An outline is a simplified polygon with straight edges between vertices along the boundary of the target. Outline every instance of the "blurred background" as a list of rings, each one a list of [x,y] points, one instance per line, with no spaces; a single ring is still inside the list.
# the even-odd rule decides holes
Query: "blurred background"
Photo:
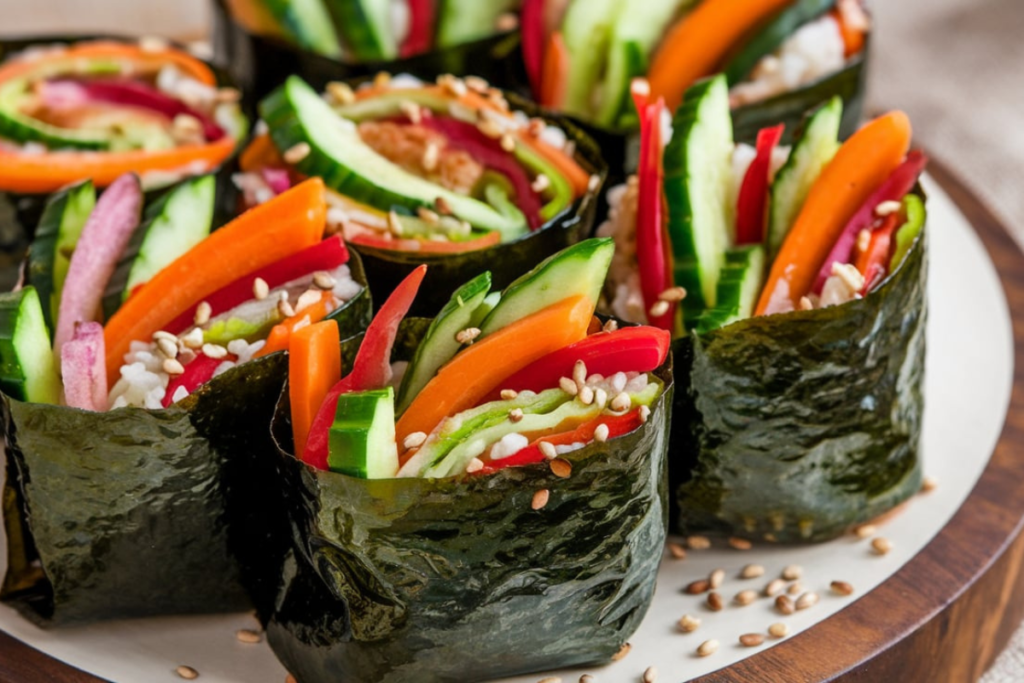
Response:
[[[914,121],[917,143],[964,181],[1024,243],[1024,68],[1024,0],[876,0],[872,6],[877,20],[868,111],[903,108]],[[175,0],[169,3],[123,0],[0,0],[0,36],[45,32],[110,32],[166,36],[186,40],[201,40],[206,34],[210,16],[208,0]],[[1024,680],[1024,630],[1020,633],[982,683],[1019,683]]]

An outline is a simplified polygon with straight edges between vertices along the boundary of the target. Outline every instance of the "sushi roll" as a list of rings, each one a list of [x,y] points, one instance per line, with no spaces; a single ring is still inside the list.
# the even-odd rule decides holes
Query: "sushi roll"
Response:
[[[1,218],[3,247],[29,238],[39,219],[47,194],[88,179],[101,189],[126,173],[138,173],[146,190],[165,187],[185,177],[210,173],[230,157],[248,132],[248,123],[240,108],[240,94],[203,61],[160,40],[148,39],[135,42],[110,40],[46,41],[9,41],[0,44],[0,215],[7,211],[14,215],[8,219]]]
[[[639,175],[613,193],[611,218],[598,232],[614,238],[618,247],[605,292],[607,310],[631,321],[651,324],[674,333],[678,383],[673,428],[673,478],[680,528],[785,542],[826,540],[895,506],[919,490],[927,264],[924,196],[917,183],[927,159],[910,148],[911,128],[907,116],[897,111],[873,120],[840,145],[842,103],[835,98],[810,116],[791,149],[779,145],[784,126],[761,130],[756,148],[734,143],[730,125],[728,79],[719,76],[692,87],[673,122],[671,142],[665,145],[661,125],[664,100],[651,101],[646,83],[638,80],[633,91],[644,117]]]
[[[328,222],[362,257],[373,293],[383,299],[419,264],[430,264],[423,295],[416,300],[416,314],[434,315],[446,302],[449,293],[483,268],[492,270],[495,287],[508,286],[516,277],[555,252],[586,237],[591,231],[605,168],[592,141],[558,119],[529,117],[530,106],[511,103],[480,79],[445,77],[430,85],[408,76],[381,77],[355,90],[338,82],[322,97],[300,78],[292,77],[260,105],[265,130],[242,155],[238,184],[248,205],[261,202],[306,177],[321,177],[328,188]]]
[[[216,21],[214,40],[217,55],[241,82],[258,97],[265,96],[290,74],[300,74],[318,88],[331,81],[370,76],[382,70],[408,72],[430,79],[451,71],[503,78],[516,64],[508,58],[515,50],[519,0],[219,0],[215,5]]]
[[[649,327],[624,327],[592,317],[613,249],[611,240],[588,240],[553,256],[492,299],[489,273],[484,272],[457,290],[434,320],[404,318],[427,267],[417,268],[384,304],[364,336],[338,347],[334,328],[305,332],[306,351],[291,354],[288,389],[283,392],[272,431],[281,449],[274,477],[290,522],[280,591],[266,612],[268,641],[285,666],[304,683],[349,680],[440,682],[473,681],[611,659],[638,626],[651,601],[666,532],[665,468],[672,375],[668,333]]]
[[[253,425],[269,424],[276,396],[287,375],[284,354],[295,331],[324,320],[347,337],[366,328],[372,308],[358,260],[337,236],[323,239],[326,211],[322,183],[314,178],[211,233],[215,178],[205,175],[175,186],[146,207],[139,177],[128,174],[113,181],[98,198],[91,182],[75,185],[53,196],[31,248],[23,287],[0,296],[0,385],[7,463],[4,499],[9,565],[0,597],[46,626],[108,618],[235,609],[245,604],[237,566],[230,552],[222,486],[224,462],[267,445],[268,435]]]

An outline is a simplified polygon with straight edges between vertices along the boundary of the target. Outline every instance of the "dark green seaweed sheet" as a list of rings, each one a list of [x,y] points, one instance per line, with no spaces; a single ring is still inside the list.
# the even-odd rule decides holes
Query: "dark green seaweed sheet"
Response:
[[[59,406],[22,403],[0,395],[6,441],[7,473],[3,495],[4,524],[7,533],[8,567],[0,598],[42,626],[59,626],[113,618],[232,611],[248,605],[233,551],[246,529],[228,529],[226,510],[229,475],[269,443],[268,425],[287,372],[286,355],[277,353],[246,363],[218,377],[175,406],[165,410],[121,409],[98,414]],[[372,307],[367,288],[334,315],[344,336],[360,333],[368,323]],[[366,284],[356,255],[351,262],[353,277]]]
[[[289,455],[291,436],[286,390],[274,421],[274,433],[283,450],[275,456],[274,480],[283,493],[295,545],[277,544],[274,555],[285,567],[248,567],[269,579],[283,576],[282,589],[274,604],[256,605],[265,618],[269,613],[268,640],[280,660],[304,683],[345,681],[466,683],[506,675],[609,660],[639,625],[652,598],[667,525],[666,451],[672,390],[670,362],[657,373],[667,384],[646,426],[628,436],[564,456],[574,464],[570,479],[555,478],[546,465],[512,469],[490,476],[436,480],[414,479],[368,481],[310,469]],[[396,358],[410,357],[427,324],[420,320],[404,327]],[[550,489],[550,502],[541,511],[531,510],[532,497],[538,489]]]
[[[675,517],[682,532],[706,531],[779,542],[824,541],[883,513],[915,494],[921,485],[920,442],[923,412],[927,266],[926,237],[922,235],[899,270],[865,299],[825,309],[749,319],[699,337],[684,338],[674,344],[677,366],[670,479],[679,511]]]

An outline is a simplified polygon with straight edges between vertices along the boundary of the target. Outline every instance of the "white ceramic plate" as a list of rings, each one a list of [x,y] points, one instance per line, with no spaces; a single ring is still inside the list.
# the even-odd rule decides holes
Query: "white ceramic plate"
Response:
[[[934,182],[925,182],[929,193],[931,265],[924,449],[926,474],[939,480],[938,489],[917,498],[879,531],[895,546],[884,558],[871,553],[869,541],[849,537],[811,548],[777,548],[761,546],[742,552],[723,545],[704,551],[691,551],[685,562],[665,559],[654,604],[637,634],[631,639],[632,651],[625,659],[605,667],[554,673],[568,683],[575,683],[583,673],[591,673],[602,683],[636,683],[648,666],[658,667],[661,683],[678,683],[722,668],[773,645],[770,639],[760,648],[741,648],[737,636],[746,633],[764,633],[770,624],[784,620],[793,635],[832,615],[891,576],[937,534],[966,499],[986,465],[1000,433],[1008,405],[1013,369],[1011,321],[997,274],[969,223]],[[0,607],[0,629],[54,657],[116,683],[172,683],[179,680],[172,670],[184,663],[198,670],[204,683],[283,683],[286,674],[267,646],[237,643],[235,630],[256,626],[250,615],[150,619],[109,623],[83,628],[48,632],[37,629],[6,607]],[[784,618],[774,611],[772,600],[762,597],[745,608],[731,603],[734,594],[749,587],[758,591],[790,563],[804,567],[803,589],[819,593],[822,601],[814,607]],[[684,595],[680,590],[692,580],[703,578],[716,568],[725,568],[728,577],[720,590],[728,606],[717,614],[706,609],[702,597]],[[696,633],[682,635],[675,624],[687,612],[701,619],[702,625]],[[736,575],[747,562],[764,565],[768,574],[756,580],[741,580]],[[722,642],[717,654],[704,659],[694,655],[698,645],[711,637]],[[834,579],[851,582],[857,593],[846,598],[830,594],[829,585]],[[544,674],[507,679],[501,683],[536,683]]]

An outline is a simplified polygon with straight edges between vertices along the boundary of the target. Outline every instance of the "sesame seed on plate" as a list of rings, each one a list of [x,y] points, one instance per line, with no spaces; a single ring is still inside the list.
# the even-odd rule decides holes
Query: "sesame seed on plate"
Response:
[[[679,621],[678,624],[680,630],[685,633],[690,633],[695,631],[699,628],[701,623],[700,619],[686,613]]]
[[[241,629],[236,632],[236,639],[240,642],[248,644],[256,644],[262,642],[262,635],[257,631],[250,629]]]
[[[764,643],[764,635],[757,633],[750,633],[739,636],[739,642],[745,647],[758,647]]]
[[[197,670],[189,666],[181,665],[175,669],[175,673],[181,678],[187,680],[194,680],[198,678],[199,674]]]
[[[697,649],[698,656],[705,657],[712,655],[719,649],[719,640],[711,639],[702,643]]]

